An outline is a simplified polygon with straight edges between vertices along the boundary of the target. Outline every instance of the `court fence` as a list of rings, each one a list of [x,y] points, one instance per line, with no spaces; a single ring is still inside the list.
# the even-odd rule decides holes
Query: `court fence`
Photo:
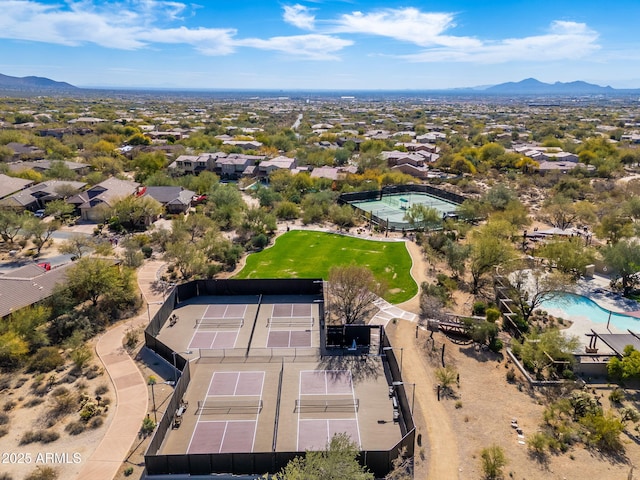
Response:
[[[375,190],[358,192],[349,192],[341,194],[337,200],[339,204],[349,204],[363,215],[371,219],[372,223],[392,231],[399,230],[411,230],[412,228],[408,222],[399,222],[391,221],[385,217],[385,210],[377,211],[377,215],[372,212],[368,213],[352,204],[358,202],[381,200],[387,196],[415,193],[422,193],[458,205],[462,204],[466,199],[464,196],[437,188],[430,185],[391,185],[386,186],[379,190]],[[392,214],[391,210],[386,213]]]
[[[145,345],[169,362],[175,364],[180,373],[173,394],[169,399],[145,454],[146,475],[209,475],[222,472],[238,475],[258,475],[277,473],[296,457],[304,456],[306,452],[266,452],[198,454],[158,454],[173,423],[175,413],[181,405],[191,379],[190,364],[188,360],[158,339],[157,335],[169,318],[177,304],[195,296],[206,295],[309,294],[319,295],[322,299],[323,283],[319,279],[279,279],[275,280],[198,280],[181,285],[174,289],[145,330]],[[415,427],[403,383],[397,387],[400,415],[402,438],[392,449],[380,451],[361,451],[357,460],[377,477],[385,477],[393,468],[393,461],[401,455],[414,456]],[[241,359],[262,361],[266,359],[284,362],[307,358],[316,358],[324,352],[317,348],[275,349],[265,349],[265,356],[246,356],[242,353],[234,361]],[[402,382],[398,364],[392,351],[387,348],[385,366],[394,382]],[[198,362],[206,358],[221,361],[231,355],[230,350],[214,350],[201,349]],[[323,303],[319,302],[321,344],[325,345],[324,316]],[[391,347],[382,328],[381,335],[381,346]],[[284,350],[289,356],[284,357]]]

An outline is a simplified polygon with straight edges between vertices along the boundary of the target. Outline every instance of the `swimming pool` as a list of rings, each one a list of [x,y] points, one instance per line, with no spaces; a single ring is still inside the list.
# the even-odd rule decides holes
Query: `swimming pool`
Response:
[[[623,313],[612,312],[600,306],[595,302],[587,297],[574,294],[566,293],[551,300],[541,302],[540,309],[549,311],[553,314],[570,320],[574,317],[588,318],[591,322],[606,324],[611,314],[611,325],[622,331],[629,329],[636,331],[640,331],[640,319]],[[561,311],[556,315],[552,310]]]

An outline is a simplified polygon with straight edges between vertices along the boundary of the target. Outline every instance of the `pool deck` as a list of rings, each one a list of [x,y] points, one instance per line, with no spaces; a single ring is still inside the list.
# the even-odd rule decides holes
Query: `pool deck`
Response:
[[[582,279],[578,282],[575,293],[587,297],[605,309],[615,312],[624,314],[640,318],[640,305],[638,302],[625,298],[621,295],[610,290],[610,278],[599,275],[594,275],[594,277],[589,279]],[[612,323],[607,329],[607,325],[603,323],[594,322],[585,317],[573,317],[571,326],[564,331],[568,334],[577,336],[582,344],[586,346],[588,342],[587,334],[594,332],[602,334],[618,333],[623,334],[628,332],[624,329],[616,328]],[[602,354],[607,353],[610,349],[601,344],[600,353]]]

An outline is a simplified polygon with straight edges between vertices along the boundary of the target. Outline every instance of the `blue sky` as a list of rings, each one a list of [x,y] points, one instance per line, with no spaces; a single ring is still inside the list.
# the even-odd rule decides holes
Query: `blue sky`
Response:
[[[112,1],[82,0],[0,0],[0,73],[15,76],[38,75],[82,86],[243,89],[439,89],[493,84],[533,77],[546,82],[582,80],[620,88],[640,87],[640,36],[638,32],[640,1],[546,0],[513,1],[483,0],[416,1],[338,0],[280,1],[267,0],[203,1],[188,4],[181,1],[130,0]]]

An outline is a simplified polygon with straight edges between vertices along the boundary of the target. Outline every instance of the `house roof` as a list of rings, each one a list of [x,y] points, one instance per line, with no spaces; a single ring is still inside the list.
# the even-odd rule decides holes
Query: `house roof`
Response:
[[[148,186],[142,196],[149,196],[164,205],[189,205],[195,193],[194,191],[187,190],[182,187],[176,186]]]
[[[84,187],[87,183],[81,182],[58,180],[50,180],[29,187],[6,198],[0,200],[0,205],[9,206],[26,207],[40,200],[47,201],[57,199],[62,197],[58,194],[58,189],[62,186],[69,186],[74,189],[78,190]]]
[[[103,203],[110,205],[114,200],[134,194],[140,184],[136,182],[118,179],[114,177],[110,178],[100,183],[95,185],[88,190],[72,197],[67,200],[70,203],[78,205],[82,208],[91,208],[99,203]]]
[[[8,164],[9,170],[15,172],[29,169],[38,170],[49,170],[53,164],[61,162],[60,161],[44,160],[39,160],[35,161],[13,162]],[[63,164],[68,168],[72,170],[79,170],[91,166],[87,164],[69,161],[62,161]]]
[[[67,264],[54,268],[49,271],[34,264],[30,264],[0,276],[0,319],[15,311],[43,300],[49,297],[52,293],[55,285],[64,281],[67,268],[72,264]]]
[[[35,183],[31,180],[24,179],[11,177],[4,174],[0,174],[0,199],[12,194],[13,193],[23,189]]]

